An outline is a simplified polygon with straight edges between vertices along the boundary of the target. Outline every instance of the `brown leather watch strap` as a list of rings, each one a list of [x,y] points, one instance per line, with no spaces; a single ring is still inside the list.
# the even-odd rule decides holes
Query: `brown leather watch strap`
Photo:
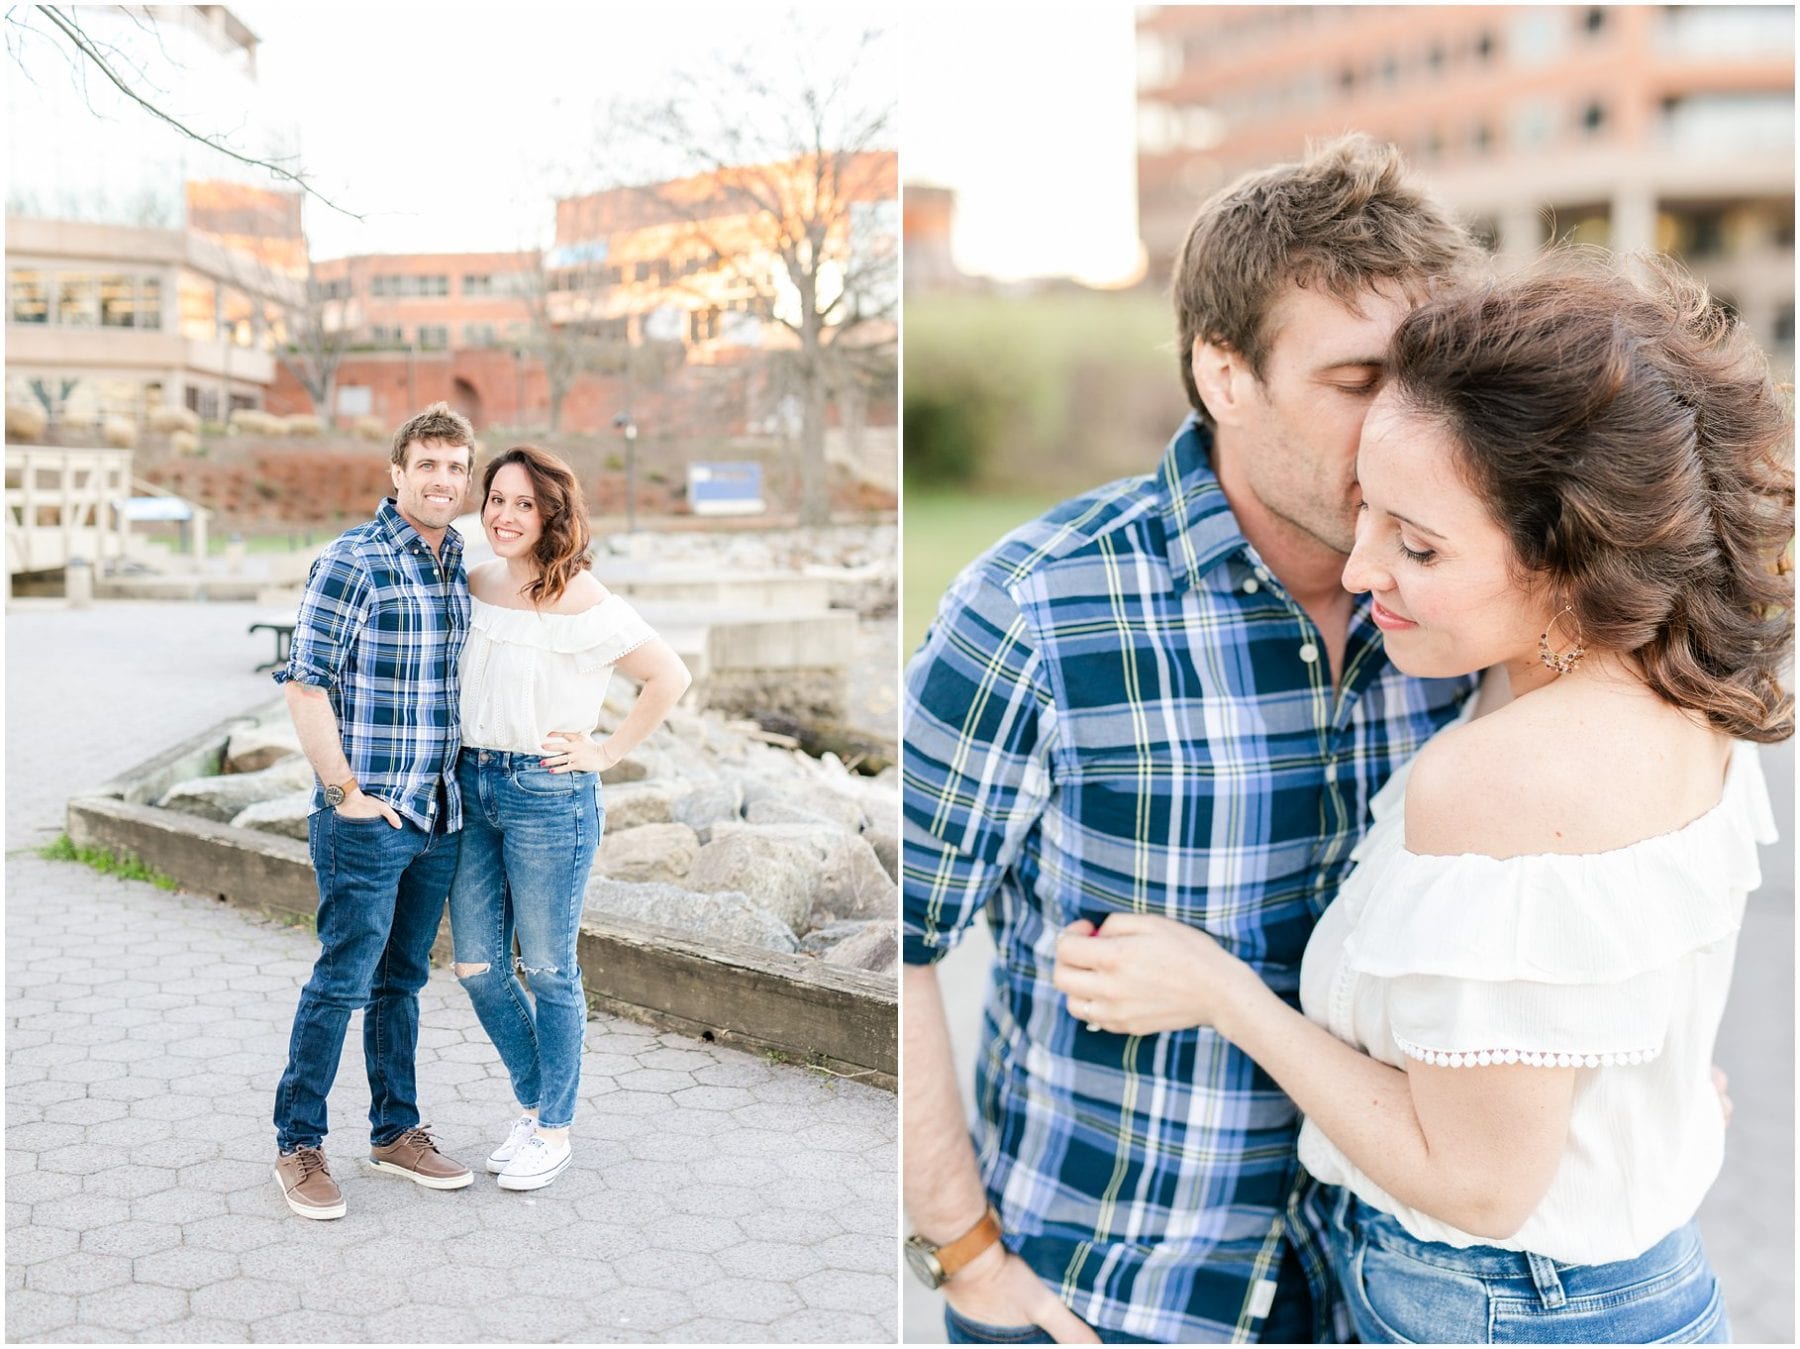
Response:
[[[935,1249],[935,1255],[942,1269],[942,1277],[947,1281],[977,1256],[1001,1239],[1002,1231],[998,1216],[994,1209],[990,1206],[979,1222],[970,1230],[954,1240]]]

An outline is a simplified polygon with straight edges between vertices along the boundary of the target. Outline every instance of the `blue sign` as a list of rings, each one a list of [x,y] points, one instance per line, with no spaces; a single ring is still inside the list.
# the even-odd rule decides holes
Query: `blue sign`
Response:
[[[699,515],[737,515],[760,514],[767,510],[762,494],[762,464],[752,461],[690,462],[688,469],[688,502],[693,513]]]

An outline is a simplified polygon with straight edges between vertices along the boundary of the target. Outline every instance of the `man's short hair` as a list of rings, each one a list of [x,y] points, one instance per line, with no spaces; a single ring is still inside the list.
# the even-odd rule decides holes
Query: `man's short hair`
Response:
[[[435,441],[454,446],[467,446],[473,459],[476,443],[472,425],[468,418],[452,409],[446,402],[439,401],[429,406],[401,425],[394,435],[390,458],[393,465],[406,468],[407,446],[418,441]]]
[[[1419,298],[1430,277],[1462,271],[1482,255],[1474,240],[1429,193],[1408,181],[1404,159],[1397,148],[1357,132],[1308,149],[1305,158],[1248,174],[1214,195],[1200,208],[1174,265],[1173,292],[1179,326],[1181,375],[1191,406],[1210,422],[1192,374],[1192,350],[1197,339],[1236,350],[1260,381],[1275,335],[1268,322],[1271,309],[1290,283],[1321,289],[1346,303],[1378,282],[1394,282]]]

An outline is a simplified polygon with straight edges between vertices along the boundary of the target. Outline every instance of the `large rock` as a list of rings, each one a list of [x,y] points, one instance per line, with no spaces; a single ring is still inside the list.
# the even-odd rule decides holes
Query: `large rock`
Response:
[[[672,818],[704,833],[719,821],[737,821],[743,804],[743,791],[741,783],[727,779],[697,787],[679,798],[674,805]]]
[[[609,832],[624,831],[651,824],[666,824],[674,821],[673,808],[675,802],[683,794],[686,784],[667,782],[651,779],[608,787],[601,793],[606,812],[605,828]]]
[[[751,808],[760,803],[771,802],[806,811],[834,821],[850,832],[859,832],[865,823],[862,806],[847,795],[819,781],[785,776],[753,778],[745,782],[746,819]]]
[[[798,948],[793,932],[773,914],[740,892],[702,893],[667,884],[631,884],[596,876],[590,880],[586,893],[585,911],[656,924],[708,942],[745,944],[767,950],[792,953]]]
[[[866,838],[828,825],[798,823],[765,825],[723,822],[714,826],[708,849],[728,840],[743,838],[757,840],[769,847],[797,848],[809,853],[816,869],[812,876],[813,904],[808,918],[792,921],[798,932],[839,920],[878,919],[897,921],[898,902],[895,884]],[[711,889],[710,885],[699,885],[697,874],[689,880],[696,888]],[[747,886],[733,886],[754,894]]]
[[[879,973],[894,971],[899,956],[899,944],[896,926],[893,922],[868,922],[857,932],[828,949],[822,957],[824,963]]]
[[[702,848],[686,882],[691,888],[712,893],[740,891],[796,932],[806,926],[824,864],[818,849],[801,840],[770,837],[767,832],[739,827],[722,836],[720,832],[732,827],[722,824],[714,827],[714,839]]]
[[[897,887],[868,841],[862,837],[846,837],[826,860],[812,914],[813,924],[832,919],[880,919],[892,924],[898,922],[899,907]]]
[[[900,841],[897,834],[872,826],[865,830],[862,836],[870,845],[890,879],[897,882],[899,878],[900,854]]]
[[[779,799],[766,797],[750,803],[744,810],[744,819],[754,825],[797,825],[835,830],[841,832],[851,832],[841,819],[835,819]]]
[[[646,825],[616,832],[607,828],[593,865],[595,872],[609,879],[633,882],[679,883],[690,873],[701,850],[698,838],[693,830],[680,823]],[[728,889],[733,887],[698,886],[702,889]]]
[[[640,781],[650,776],[651,766],[645,762],[641,754],[634,754],[602,771],[600,778],[603,785],[610,786]]]
[[[229,821],[233,827],[250,829],[305,841],[309,839],[308,822],[311,811],[312,792],[308,789],[249,806]]]
[[[314,780],[312,769],[303,756],[284,760],[258,772],[190,779],[172,786],[157,804],[166,809],[228,823],[250,806],[312,787]]]
[[[228,740],[222,767],[226,774],[238,774],[258,772],[282,760],[301,753],[298,737],[291,724],[284,722],[273,722],[243,729],[233,733]]]

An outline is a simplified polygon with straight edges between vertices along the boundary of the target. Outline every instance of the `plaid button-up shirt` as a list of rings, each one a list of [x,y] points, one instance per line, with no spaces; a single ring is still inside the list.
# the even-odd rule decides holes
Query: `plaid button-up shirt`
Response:
[[[1152,475],[1120,481],[1062,505],[1001,541],[955,581],[905,680],[904,958],[914,965],[938,960],[984,910],[997,948],[976,1072],[975,1151],[1010,1245],[1089,1324],[1167,1342],[1256,1339],[1287,1236],[1299,1249],[1323,1324],[1331,1299],[1319,1242],[1297,1215],[1296,1109],[1257,1066],[1208,1027],[1142,1037],[1088,1031],[1051,985],[1056,934],[1071,921],[1123,911],[1164,915],[1205,929],[1293,1004],[1309,932],[1343,876],[1376,789],[1456,712],[1474,681],[1407,678],[1388,664],[1365,598],[1355,607],[1337,691],[1320,633],[1244,539],[1209,463],[1210,433],[1190,417]]]
[[[296,622],[289,662],[272,676],[278,684],[292,680],[326,689],[338,723],[344,751],[360,787],[427,832],[437,819],[440,786],[448,812],[440,827],[452,832],[461,826],[461,805],[455,768],[460,745],[458,660],[468,627],[470,606],[459,533],[447,530],[440,558],[400,514],[391,498],[384,500],[374,520],[343,533],[314,561]],[[322,786],[315,783],[311,810],[326,808]]]

